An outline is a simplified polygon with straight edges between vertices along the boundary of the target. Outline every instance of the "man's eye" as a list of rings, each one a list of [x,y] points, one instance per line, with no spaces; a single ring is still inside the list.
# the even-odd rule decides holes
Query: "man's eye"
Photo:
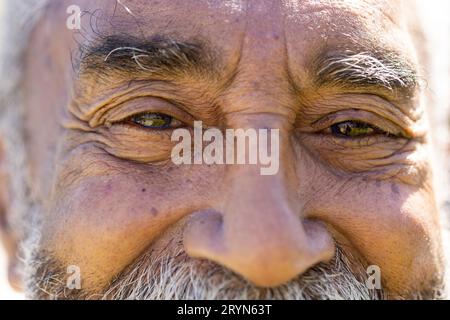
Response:
[[[172,117],[168,115],[160,113],[155,113],[148,112],[144,113],[141,113],[133,116],[128,120],[132,123],[141,126],[145,128],[156,129],[165,129],[181,125],[180,121],[179,121]]]
[[[353,121],[345,121],[331,126],[331,133],[336,136],[352,138],[356,138],[368,136],[375,134],[383,134],[384,132],[377,128],[368,124],[363,122]]]

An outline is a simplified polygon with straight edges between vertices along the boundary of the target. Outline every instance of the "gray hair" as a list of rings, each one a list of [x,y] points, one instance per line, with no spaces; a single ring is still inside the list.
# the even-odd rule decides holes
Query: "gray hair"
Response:
[[[23,0],[19,1],[9,0],[3,0],[0,4],[0,75],[0,129],[0,133],[5,151],[5,165],[9,172],[14,172],[14,179],[9,180],[12,197],[10,205],[11,219],[7,221],[13,225],[11,229],[18,233],[18,237],[22,239],[26,237],[25,224],[24,220],[29,217],[30,199],[29,177],[26,156],[23,122],[22,93],[23,58],[31,32],[43,9],[47,5],[47,0]]]

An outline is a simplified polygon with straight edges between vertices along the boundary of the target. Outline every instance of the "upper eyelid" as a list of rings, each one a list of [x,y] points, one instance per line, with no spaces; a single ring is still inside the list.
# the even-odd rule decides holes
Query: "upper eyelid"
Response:
[[[191,123],[195,120],[191,115],[186,112],[173,103],[161,98],[144,96],[146,97],[141,97],[133,98],[113,107],[104,114],[104,122],[112,124],[124,121],[139,114],[148,112],[151,113],[159,113],[168,115],[184,123]]]
[[[357,93],[345,93],[343,94],[336,94],[323,97],[312,103],[309,103],[311,107],[305,106],[306,112],[310,107],[313,110],[319,110],[309,114],[305,112],[305,120],[312,123],[329,114],[347,110],[359,110],[371,113],[392,123],[405,130],[413,125],[415,121],[411,117],[400,110],[400,108],[391,102],[377,95]]]

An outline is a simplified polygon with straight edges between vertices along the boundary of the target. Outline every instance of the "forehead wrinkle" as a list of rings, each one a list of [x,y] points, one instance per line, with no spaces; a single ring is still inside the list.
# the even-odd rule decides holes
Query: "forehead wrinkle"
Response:
[[[221,46],[223,37],[215,39],[215,28],[210,28],[202,22],[204,20],[196,18],[197,12],[189,12],[184,15],[180,15],[180,10],[184,13],[184,10],[194,6],[199,8],[198,14],[208,17],[208,15],[204,15],[202,9],[209,8],[204,4],[216,1],[206,0],[196,2],[190,6],[188,2],[179,7],[173,7],[179,1],[170,1],[168,5],[160,11],[160,7],[149,8],[145,6],[143,1],[132,2],[128,1],[122,1],[138,18],[141,25],[141,31],[136,26],[136,19],[128,13],[119,4],[114,10],[114,4],[110,5],[94,5],[89,8],[93,20],[91,24],[91,20],[89,16],[82,20],[82,30],[75,36],[75,41],[80,50],[75,51],[75,56],[78,60],[82,53],[91,47],[93,43],[99,40],[117,36],[128,37],[132,39],[138,38],[142,40],[150,39],[155,35],[160,35],[164,37],[186,43],[199,42],[206,44],[216,53],[220,53]],[[220,18],[228,24],[234,21],[227,15]],[[231,31],[235,32],[230,37],[238,33],[239,26]],[[229,1],[231,5],[236,6],[235,0]],[[171,14],[172,18],[166,19],[166,17]],[[94,11],[102,13],[93,15]],[[210,12],[214,13],[213,8]],[[225,48],[229,47],[227,43]],[[199,22],[198,26],[195,24]]]
[[[370,3],[378,3],[378,7],[385,7],[386,1],[367,1],[345,0],[333,0],[311,1],[304,1],[284,0],[283,4],[289,3],[293,4],[300,3],[299,6],[307,7],[326,8],[327,11],[334,10],[330,13],[335,13],[337,9],[335,8],[343,8],[344,11],[349,8],[356,7],[367,8]],[[214,3],[217,1],[206,0],[207,3]],[[235,2],[229,0],[227,3],[231,5]],[[241,1],[239,5],[243,5],[243,1]],[[359,41],[356,38],[355,41]],[[397,1],[396,3],[401,3]],[[357,19],[357,17],[354,18]]]
[[[363,19],[361,18],[376,20],[375,17],[380,13],[388,19],[392,24],[399,26],[399,20],[398,22],[394,14],[401,11],[403,0],[395,0],[391,1],[381,0],[313,0],[308,1],[294,0],[282,0],[285,8],[290,18],[297,18],[314,15],[316,18],[318,13],[330,16],[338,16],[342,14],[348,15],[350,12],[356,18]]]

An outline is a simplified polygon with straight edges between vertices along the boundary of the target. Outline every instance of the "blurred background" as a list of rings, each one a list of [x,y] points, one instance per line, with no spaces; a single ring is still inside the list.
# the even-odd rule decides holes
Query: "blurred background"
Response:
[[[450,74],[450,58],[448,55],[450,44],[450,0],[417,0],[420,8],[419,12],[424,22],[425,28],[429,30],[430,38],[426,39],[432,44],[431,48],[435,50],[431,68],[438,71],[442,74]],[[0,300],[23,299],[23,295],[14,291],[9,285],[7,279],[7,260],[3,249],[0,244]],[[445,81],[439,81],[439,79],[435,79],[432,90],[435,96],[447,97],[448,106],[450,106],[450,84]],[[434,117],[442,119],[445,118],[449,121],[447,110],[438,110]],[[450,136],[450,132],[439,132],[440,137],[446,137]],[[2,19],[2,8],[5,0],[0,0],[0,19]]]
[[[1,248],[0,251],[0,300],[20,299],[24,299],[22,295],[14,291],[9,285],[7,281],[7,263],[3,248]]]
[[[22,295],[14,291],[9,285],[7,281],[7,263],[5,255],[5,253],[2,246],[0,244],[0,300],[11,299],[21,299]],[[5,0],[0,0],[0,19],[2,19],[3,15],[3,1]]]

